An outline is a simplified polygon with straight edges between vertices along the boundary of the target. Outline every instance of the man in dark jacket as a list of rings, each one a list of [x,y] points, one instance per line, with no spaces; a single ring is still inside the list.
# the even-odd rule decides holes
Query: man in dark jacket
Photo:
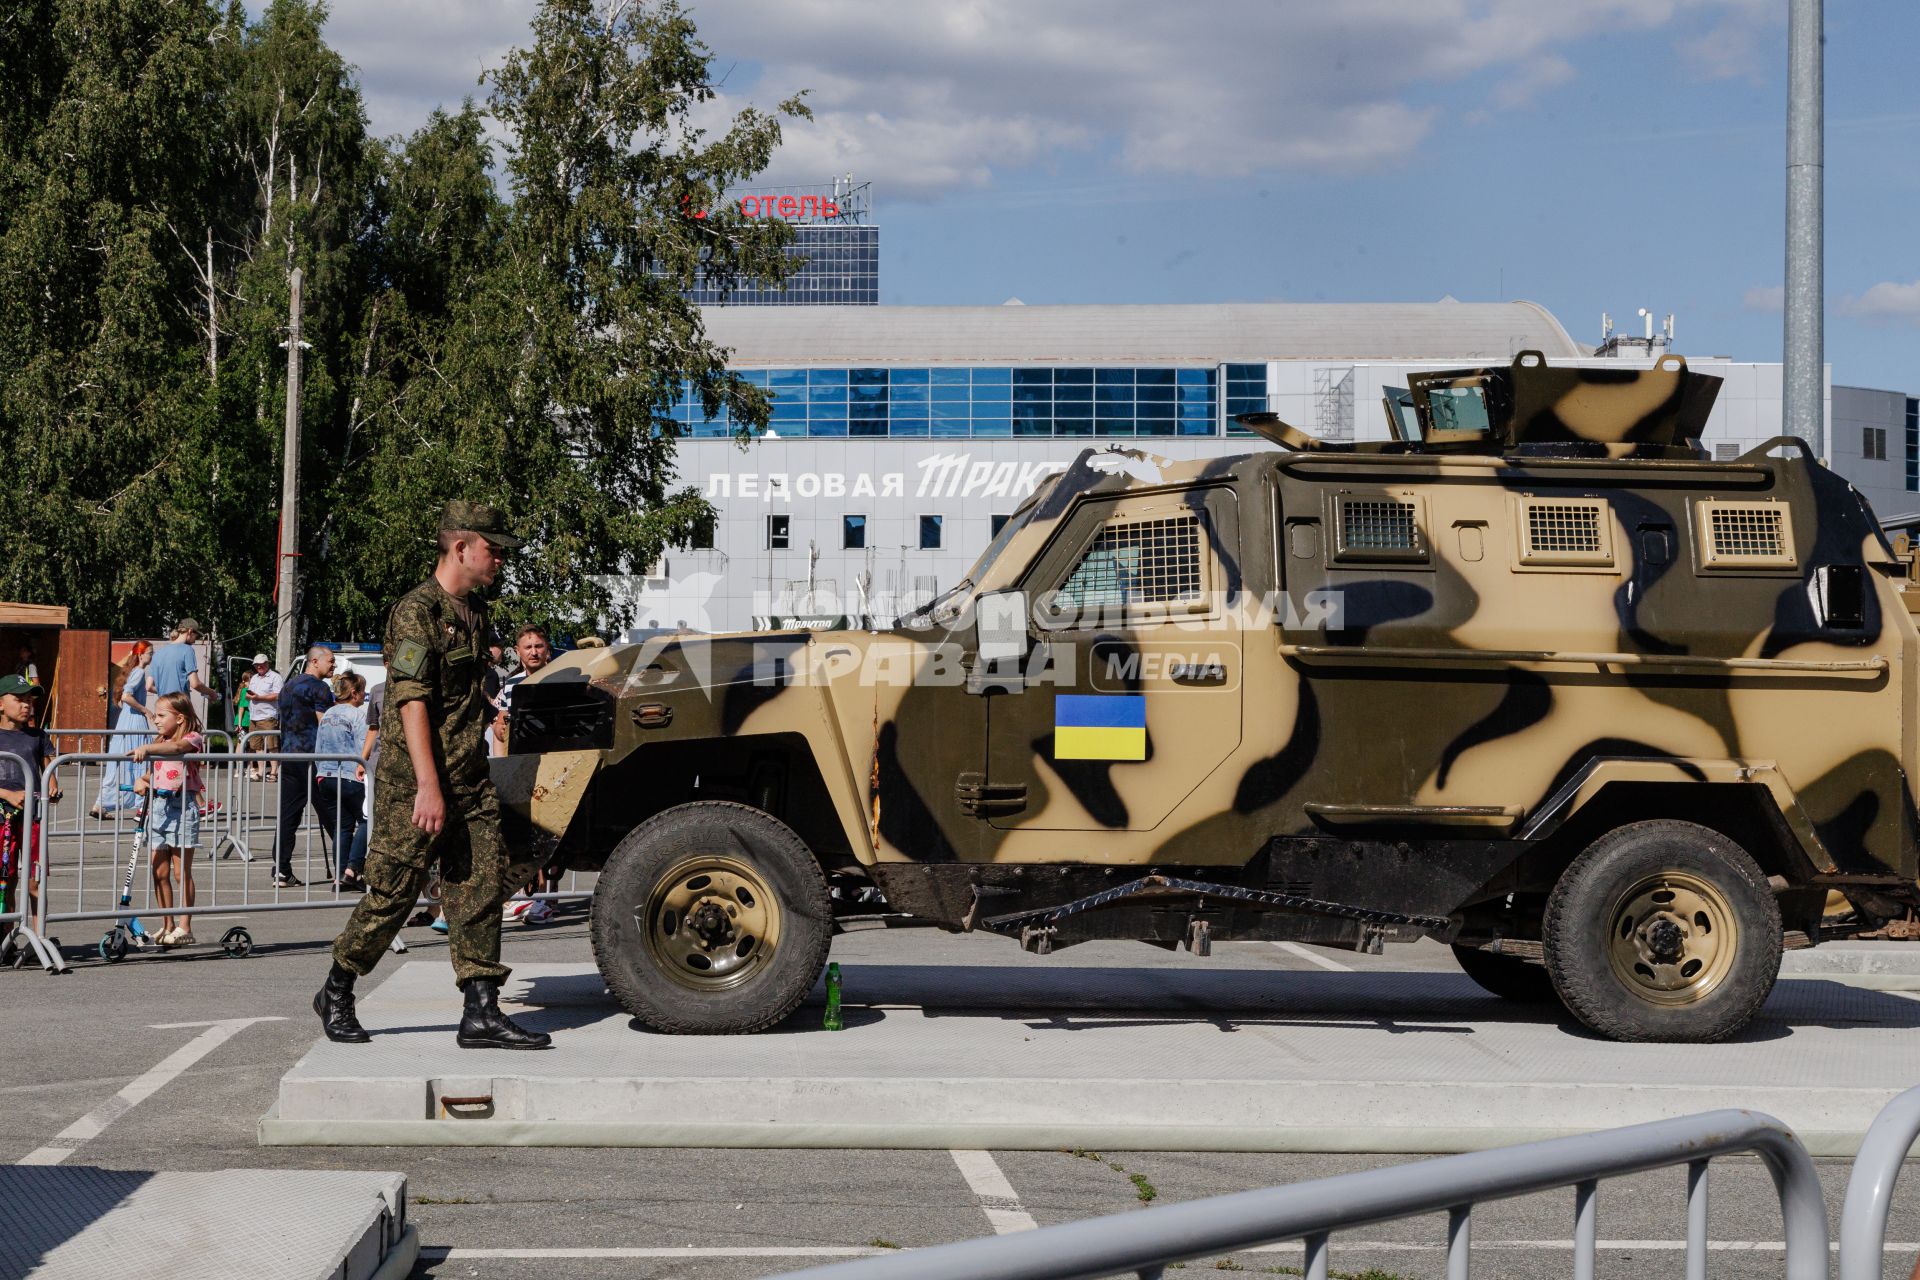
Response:
[[[288,753],[312,753],[315,749],[319,717],[336,701],[326,679],[332,675],[335,657],[330,649],[316,645],[308,650],[305,670],[286,681],[278,697],[281,730],[280,751]],[[313,761],[284,761],[279,778],[278,831],[275,854],[274,887],[296,887],[304,882],[293,873],[292,856],[297,832],[310,799]]]

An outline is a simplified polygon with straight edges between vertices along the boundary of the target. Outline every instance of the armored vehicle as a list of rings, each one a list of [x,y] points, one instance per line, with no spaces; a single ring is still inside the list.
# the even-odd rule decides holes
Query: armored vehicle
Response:
[[[1394,440],[1334,445],[1261,414],[1241,419],[1267,441],[1245,455],[1176,464],[1133,449],[1088,450],[1021,505],[960,584],[893,629],[671,637],[570,655],[520,687],[498,778],[513,837],[547,862],[598,870],[591,938],[608,986],[631,1013],[661,1032],[754,1032],[790,1014],[818,976],[835,930],[856,916],[997,933],[1043,955],[1087,939],[1133,939],[1205,955],[1218,940],[1289,940],[1363,950],[1426,937],[1450,944],[1467,974],[1498,996],[1562,1003],[1597,1034],[1621,1040],[1711,1041],[1739,1031],[1770,994],[1784,949],[1819,942],[1830,893],[1844,894],[1858,928],[1906,917],[1915,904],[1916,590],[1860,495],[1790,436],[1720,460],[1697,444],[1720,381],[1669,355],[1647,370],[1555,367],[1528,351],[1508,365],[1419,374],[1385,398]]]

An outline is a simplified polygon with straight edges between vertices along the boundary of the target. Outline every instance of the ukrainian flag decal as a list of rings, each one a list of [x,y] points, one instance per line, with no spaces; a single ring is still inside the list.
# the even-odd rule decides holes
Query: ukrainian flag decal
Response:
[[[1140,761],[1146,758],[1146,712],[1144,695],[1085,695],[1057,694],[1055,700],[1054,759]]]

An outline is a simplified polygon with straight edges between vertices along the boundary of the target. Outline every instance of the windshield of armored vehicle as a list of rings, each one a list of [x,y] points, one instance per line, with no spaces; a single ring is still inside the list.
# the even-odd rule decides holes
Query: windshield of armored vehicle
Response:
[[[1491,420],[1484,386],[1475,385],[1435,386],[1427,388],[1431,432],[1485,433],[1490,428]]]
[[[951,621],[958,613],[967,596],[1017,533],[1029,522],[1037,505],[1039,493],[1046,491],[1044,486],[1027,499],[1006,522],[974,563],[968,573],[929,602],[920,606],[901,618],[902,624],[912,626]]]

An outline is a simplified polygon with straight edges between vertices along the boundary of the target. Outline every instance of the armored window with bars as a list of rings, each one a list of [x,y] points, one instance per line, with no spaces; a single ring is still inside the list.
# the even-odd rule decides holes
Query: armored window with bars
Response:
[[[1197,602],[1202,597],[1202,541],[1198,517],[1185,515],[1111,523],[1103,528],[1083,554],[1056,595],[1059,608],[1084,609],[1108,606],[1169,605]]]
[[[1417,499],[1343,495],[1338,499],[1338,558],[1345,560],[1425,560],[1426,544],[1421,530],[1420,507]]]
[[[1604,500],[1587,498],[1553,499],[1520,498],[1520,561],[1523,566],[1604,567],[1613,563],[1608,506]]]
[[[1700,503],[1701,525],[1701,562],[1703,568],[1786,568],[1798,563],[1792,539],[1789,510],[1778,503],[1739,503],[1708,500]]]

